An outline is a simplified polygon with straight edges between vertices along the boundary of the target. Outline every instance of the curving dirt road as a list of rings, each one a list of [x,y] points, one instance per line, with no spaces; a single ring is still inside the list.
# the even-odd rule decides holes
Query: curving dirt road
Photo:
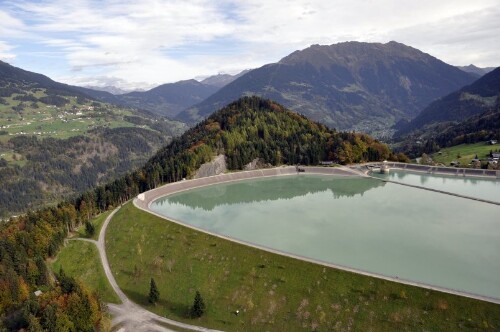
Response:
[[[97,246],[102,264],[107,278],[111,286],[121,300],[122,304],[107,304],[109,311],[112,315],[112,330],[122,332],[134,331],[141,332],[151,331],[168,332],[175,332],[177,327],[183,330],[202,331],[217,331],[193,325],[191,325],[171,320],[148,311],[131,301],[123,292],[119,287],[111,271],[105,249],[105,235],[107,227],[113,216],[121,208],[118,207],[108,216],[104,222],[99,235],[98,241],[87,239],[78,239],[93,243]]]

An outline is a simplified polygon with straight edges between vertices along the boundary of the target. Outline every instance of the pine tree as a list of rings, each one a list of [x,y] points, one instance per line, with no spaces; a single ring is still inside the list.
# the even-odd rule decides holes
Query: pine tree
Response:
[[[87,236],[92,237],[95,233],[95,227],[92,222],[88,221],[85,222],[85,227]]]
[[[205,310],[205,304],[201,295],[198,290],[196,293],[193,306],[191,309],[191,316],[194,318],[198,318],[202,316],[204,314]]]
[[[151,304],[156,304],[156,303],[159,299],[160,294],[155,282],[153,278],[151,278],[150,285],[150,290],[148,300]]]

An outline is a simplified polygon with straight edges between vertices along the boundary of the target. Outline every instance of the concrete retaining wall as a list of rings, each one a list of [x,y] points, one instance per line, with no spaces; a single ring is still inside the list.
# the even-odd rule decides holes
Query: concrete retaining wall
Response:
[[[443,175],[459,176],[466,177],[475,177],[496,179],[500,179],[500,170],[489,170],[466,168],[458,168],[450,167],[434,166],[414,164],[403,163],[395,162],[388,162],[388,167],[393,168],[400,169],[408,171],[421,172],[432,174]],[[381,163],[369,163],[364,166],[372,165],[377,166],[381,166]]]
[[[361,176],[345,168],[333,167],[301,167],[306,171],[302,173],[298,173],[295,166],[284,166],[275,168],[263,169],[222,174],[213,176],[189,180],[186,180],[168,184],[141,194],[136,201],[138,206],[148,210],[150,203],[160,197],[190,189],[209,185],[262,177],[267,177],[289,175],[312,174],[317,174],[343,176]]]

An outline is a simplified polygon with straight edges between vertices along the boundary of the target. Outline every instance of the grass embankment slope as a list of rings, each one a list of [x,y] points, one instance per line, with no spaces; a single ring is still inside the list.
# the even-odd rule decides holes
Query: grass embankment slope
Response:
[[[86,232],[85,224],[84,224],[77,229],[75,236],[81,238],[89,238],[94,240],[98,240],[99,235],[103,224],[105,220],[109,215],[112,211],[111,210],[103,213],[92,219],[91,220],[90,222],[94,225],[95,229],[95,233],[91,236],[89,236]]]
[[[491,150],[496,151],[494,150],[500,149],[500,144],[493,145],[489,145],[484,142],[481,142],[473,144],[462,144],[447,148],[440,149],[441,154],[435,152],[432,156],[433,160],[437,162],[449,165],[451,161],[460,161],[461,164],[465,166],[469,164],[474,157],[477,155],[479,159],[484,159],[488,157]],[[458,155],[461,158],[457,158]]]
[[[101,299],[105,302],[120,303],[118,296],[116,295],[108,281],[103,269],[98,250],[95,244],[89,242],[78,240],[67,241],[66,247],[62,248],[54,261],[49,265],[54,273],[59,273],[61,266],[67,275],[80,279],[88,286],[99,293]],[[108,211],[91,220],[96,227],[96,233],[92,238],[96,241],[104,220],[112,211]],[[85,234],[85,228],[81,227],[76,235],[79,237],[87,237]]]
[[[67,245],[62,249],[51,266],[54,273],[58,273],[62,267],[66,275],[79,279],[92,289],[97,291],[104,302],[119,303],[121,302],[111,287],[105,275],[100,259],[97,247],[92,243],[84,241],[74,240],[76,241],[68,241]]]
[[[281,331],[370,330],[377,331],[400,330],[417,330],[500,329],[500,306],[489,303],[359,275],[317,265],[251,248],[199,232],[162,219],[139,210],[130,203],[119,210],[108,227],[106,246],[111,268],[120,287],[135,302],[158,314],[180,321],[230,331]],[[207,312],[201,319],[194,320],[187,318],[189,307],[193,302],[196,290],[200,291],[207,305]],[[155,279],[160,291],[160,302],[155,306],[149,305],[147,301],[151,276]],[[240,315],[235,315],[235,310],[240,310]]]

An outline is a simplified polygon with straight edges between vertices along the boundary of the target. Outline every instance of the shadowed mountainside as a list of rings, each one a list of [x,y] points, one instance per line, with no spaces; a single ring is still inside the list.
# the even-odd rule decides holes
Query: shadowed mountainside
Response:
[[[372,43],[347,42],[328,46],[316,45],[293,53],[278,62],[251,71],[224,87],[199,104],[180,113],[177,118],[188,123],[195,123],[229,102],[242,96],[256,95],[275,100],[294,111],[305,115],[328,126],[340,129],[354,129],[365,132],[374,132],[386,129],[401,119],[410,119],[416,116],[418,112],[435,99],[458,89],[474,80],[475,76],[443,62],[418,50],[396,42],[390,42],[386,44]]]
[[[402,126],[396,135],[401,136],[407,134],[413,131],[429,129],[433,131],[432,126],[448,122],[453,122],[457,123],[490,110],[497,108],[499,104],[500,88],[500,67],[477,79],[477,81],[433,102],[420,113],[417,117],[407,124]]]

